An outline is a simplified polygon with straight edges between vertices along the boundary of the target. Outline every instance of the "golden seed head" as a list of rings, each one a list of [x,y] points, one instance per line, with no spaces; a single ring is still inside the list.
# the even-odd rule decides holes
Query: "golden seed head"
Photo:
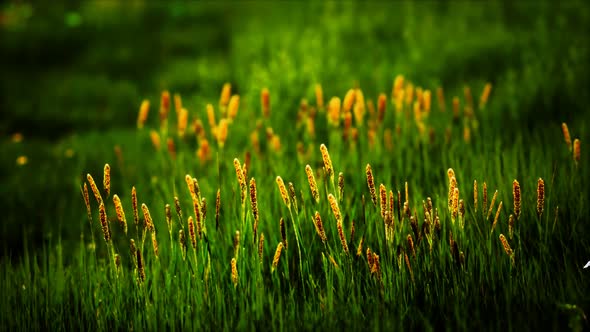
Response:
[[[269,91],[267,88],[263,88],[261,92],[261,106],[263,115],[265,118],[269,118],[270,114],[270,98]]]
[[[237,95],[233,95],[230,99],[228,107],[228,118],[231,120],[235,119],[237,115],[239,107],[240,99],[241,98]]]
[[[327,238],[323,225],[323,221],[322,223],[321,217],[318,211],[316,211],[313,220],[312,220],[314,224],[316,231],[318,235],[324,244],[327,242]]]
[[[482,212],[485,213],[487,209],[487,185],[485,181],[483,184],[483,199],[482,208]]]
[[[407,202],[409,206],[409,191],[408,183],[406,180],[405,185],[405,202]]]
[[[564,140],[567,146],[569,151],[573,150],[572,149],[572,143],[570,133],[567,125],[564,121],[561,126],[562,127],[562,131],[564,138]]]
[[[329,202],[334,215],[336,220],[340,222],[342,221],[342,217],[341,214],[338,204],[335,198],[332,194],[329,194],[328,197]]]
[[[519,182],[515,179],[513,182],[513,193],[514,213],[516,219],[519,219],[521,210],[521,194]]]
[[[320,197],[316,181],[311,167],[308,163],[305,168],[306,173],[310,187],[311,192],[312,196],[317,203],[319,203]]]
[[[457,182],[455,176],[451,176],[449,180],[449,184],[448,201],[448,206],[451,211],[452,211],[454,195],[454,192],[457,186]]]
[[[459,198],[459,188],[454,187],[456,188],[454,188],[452,203],[452,220],[454,221],[458,214]]]
[[[153,221],[148,208],[146,204],[142,204],[142,209],[145,221],[145,226],[148,230],[153,231],[154,231],[154,226]]]
[[[150,104],[151,103],[147,100],[143,100],[140,106],[140,107],[137,120],[137,126],[139,129],[143,128],[148,116]]]
[[[188,123],[188,118],[189,112],[185,108],[181,108],[178,112],[177,118],[178,116],[177,128],[179,137],[184,137]]]
[[[225,83],[222,88],[222,89],[220,97],[220,105],[225,107],[226,106],[228,105],[231,95],[231,84],[229,83]]]
[[[161,141],[160,136],[158,132],[154,130],[151,130],[150,133],[150,139],[155,150],[158,151],[160,150],[161,146]]]
[[[490,95],[492,88],[492,84],[490,83],[486,83],[486,85],[485,85],[480,98],[479,108],[481,109],[485,108],[486,105]]]
[[[429,90],[425,90],[423,96],[424,109],[428,114],[431,110],[431,91]]]
[[[290,205],[291,207],[289,196],[287,190],[283,181],[281,177],[279,176],[276,177],[276,182],[278,186],[281,196],[286,206],[290,209]]]
[[[544,208],[545,195],[544,184],[544,180],[541,178],[538,179],[537,192],[537,213],[539,217],[542,215]]]
[[[318,109],[322,110],[324,108],[324,104],[323,91],[322,87],[320,84],[316,84],[315,87],[316,104],[318,108]]]
[[[338,178],[338,189],[340,201],[342,202],[344,195],[344,174],[341,172],[340,171]]]
[[[370,192],[372,201],[375,207],[376,205],[377,207],[377,201],[376,192],[373,174],[372,171],[370,164],[366,164],[366,175],[368,187]]]
[[[489,217],[491,214],[493,210],[497,196],[498,192],[497,189],[492,197],[492,199],[489,208],[488,213],[486,217],[486,220],[490,218]]]
[[[178,112],[183,108],[182,105],[182,100],[180,95],[181,94],[175,93],[173,97],[174,99],[175,111]]]
[[[455,174],[453,169],[451,168],[450,167],[447,171],[447,173],[449,181],[451,181],[451,178],[455,177]]]
[[[464,218],[465,214],[465,207],[463,199],[460,199],[458,205],[459,205],[458,210],[459,208],[459,214],[460,218]]]
[[[321,144],[320,147],[321,152],[324,164],[325,170],[327,174],[332,180],[333,182],[334,172],[331,159],[327,148],[324,144]]]
[[[235,157],[233,164],[234,162],[234,167],[235,169],[238,182],[240,189],[241,201],[242,205],[245,204],[246,196],[247,189],[246,180],[244,176],[244,171],[241,165],[239,160]]]
[[[217,130],[217,138],[218,144],[221,148],[222,147],[224,146],[227,139],[228,131],[228,120],[224,118],[220,120],[218,129]]]
[[[346,94],[344,98],[342,107],[344,112],[347,113],[351,111],[354,102],[355,96],[355,90],[353,89],[349,89]]]
[[[272,264],[272,273],[277,268],[281,255],[281,254],[283,247],[283,243],[281,242],[278,243],[274,256]]]
[[[509,237],[512,239],[513,238],[514,228],[514,216],[511,214],[510,213],[508,224],[509,233]]]
[[[500,240],[504,249],[504,250],[508,256],[512,256],[513,252],[506,238],[503,234],[500,234],[499,237]]]
[[[87,174],[87,180],[90,185],[91,189],[92,190],[98,204],[102,203],[102,197],[98,188],[93,178],[90,174]]]
[[[237,287],[238,281],[238,276],[237,263],[236,258],[232,258],[231,263],[231,276],[232,282],[234,285],[234,287]]]
[[[496,212],[492,226],[492,230],[491,231],[493,232],[496,226],[499,219],[499,218],[503,203],[504,202],[500,201],[498,208]]]
[[[579,162],[581,157],[581,143],[580,139],[576,138],[574,141],[573,146],[573,158],[576,165],[578,165]]]
[[[385,213],[387,210],[387,193],[386,188],[384,184],[380,184],[379,190],[380,192],[380,203],[381,215],[383,219],[385,217]]]
[[[364,238],[365,237],[362,237],[357,248],[357,257],[360,257],[361,256],[363,252]]]
[[[237,258],[239,254],[240,248],[240,234],[239,230],[236,230],[234,238],[233,247],[234,245],[234,257]]]
[[[170,109],[170,95],[169,91],[165,90],[166,91],[163,91],[161,95],[160,114],[160,118],[161,122],[165,121],[167,119]]]
[[[296,211],[298,210],[297,199],[297,198],[294,186],[292,182],[289,182],[288,185],[288,189],[290,198]]]
[[[332,97],[334,98],[331,98],[328,107],[328,119],[329,123],[335,126],[339,126],[340,116],[341,102],[340,98],[336,97]]]
[[[206,107],[208,119],[209,124],[212,131],[213,131],[213,129],[217,127],[217,125],[215,117],[215,113],[214,108],[212,104],[207,104]]]
[[[139,222],[138,206],[137,197],[136,188],[133,185],[131,194],[132,198],[132,204],[134,215],[134,223],[136,226],[140,223]]]
[[[105,189],[106,197],[108,198],[110,194],[110,166],[108,163],[104,165],[103,185],[104,191]]]
[[[113,197],[113,201],[114,203],[117,216],[117,218],[121,226],[124,230],[125,234],[127,234],[127,224],[122,204],[120,199],[116,193]]]
[[[338,220],[337,225],[339,235],[341,243],[342,246],[345,253],[348,254],[349,252],[349,251],[346,238],[344,233],[343,226],[341,220]]]

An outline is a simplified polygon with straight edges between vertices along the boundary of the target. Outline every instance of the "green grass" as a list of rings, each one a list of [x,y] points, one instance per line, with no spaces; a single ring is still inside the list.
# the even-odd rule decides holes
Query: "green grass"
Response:
[[[2,67],[7,79],[1,87],[11,113],[3,114],[0,130],[6,138],[14,132],[25,133],[23,142],[1,141],[3,220],[0,295],[0,325],[8,330],[37,329],[44,325],[53,330],[270,329],[275,330],[347,328],[356,329],[468,329],[515,330],[524,328],[587,329],[590,287],[583,265],[590,259],[588,185],[587,63],[590,53],[581,28],[589,26],[587,5],[478,4],[322,4],[310,2],[303,13],[293,4],[274,6],[264,4],[122,7],[132,18],[124,22],[116,9],[96,3],[74,8],[50,7],[46,14],[1,27],[7,32]],[[314,84],[322,83],[325,103],[356,85],[375,103],[381,91],[389,97],[384,121],[374,128],[376,141],[369,143],[369,113],[358,128],[358,142],[342,139],[342,126],[332,127],[321,110],[316,116],[314,137],[296,119],[302,98],[315,108]],[[404,199],[404,184],[408,182],[410,210],[422,228],[424,217],[422,201],[431,198],[440,215],[441,231],[435,235],[431,252],[425,237],[419,242],[406,217],[402,223],[395,210],[395,235],[392,242],[386,241],[383,219],[371,200],[364,169],[371,164],[377,189],[381,183]],[[160,132],[163,147],[157,152],[150,142],[149,130],[161,131],[157,114],[161,89],[181,94],[191,119],[202,119],[212,158],[203,164],[195,154],[199,146],[191,125],[186,138],[177,137],[174,110],[170,112],[168,133]],[[398,115],[389,98],[394,77],[398,73],[432,92],[432,112],[424,121],[426,133],[421,135],[410,106]],[[89,172],[101,187],[104,162],[112,166],[111,197],[104,197],[113,238],[108,247],[103,238],[96,200],[90,195],[94,223],[88,224],[81,188]],[[224,82],[230,82],[241,103],[224,148],[219,147],[206,118],[205,104],[214,104],[219,122],[219,92]],[[263,259],[259,261],[249,195],[242,206],[233,159],[244,163],[246,151],[252,155],[247,179],[256,178],[259,213],[258,235],[265,235]],[[338,190],[324,174],[320,143],[328,147],[336,175],[344,172],[344,199],[339,203],[350,254],[344,255],[327,195]],[[206,232],[194,251],[190,244],[187,218],[195,213],[184,175],[198,178],[202,197],[207,201]],[[136,186],[139,203],[149,206],[159,245],[159,259],[155,257],[149,231],[143,244],[143,216],[137,233],[131,207],[131,187]],[[451,221],[447,205],[447,168],[453,168],[466,209],[465,228]],[[508,218],[513,212],[512,181],[517,178],[522,190],[522,212],[509,243],[515,252],[514,265],[503,249],[498,234],[508,235]],[[490,231],[495,208],[489,221],[481,214],[482,184],[486,182],[490,199],[496,189],[503,205],[495,231]],[[475,120],[453,120],[450,102],[457,95],[463,110],[465,85],[470,85],[475,102]],[[565,120],[573,137],[582,140],[581,159],[576,167],[559,128]],[[36,52],[59,40],[79,45],[60,63],[65,55],[60,47],[51,48],[42,66],[34,65]],[[286,208],[275,182],[277,175],[296,188],[297,207]],[[146,279],[140,283],[129,247],[131,237],[142,250]],[[281,237],[279,219],[284,219],[289,243],[273,273],[272,259]],[[126,236],[116,220],[112,194],[121,197],[130,231]],[[145,129],[135,129],[138,106],[144,97],[152,102]],[[543,216],[536,216],[536,179],[544,178],[546,196]],[[235,231],[240,231],[237,286],[232,283],[231,268]],[[408,253],[407,235],[412,234],[417,256],[409,255],[413,279],[402,257],[398,265],[398,247]],[[313,167],[320,192],[319,204],[312,199],[304,165]],[[261,117],[260,92],[264,86],[270,89],[271,115],[267,120]],[[368,247],[380,257],[381,279],[371,273],[365,252]],[[319,211],[329,240],[325,246],[316,233],[311,216]],[[485,110],[477,107],[484,83],[493,82],[492,94]],[[435,90],[444,85],[447,111],[438,110]],[[178,231],[183,228],[189,247],[184,261],[178,243]],[[464,257],[463,265],[453,257],[449,239],[451,233]],[[26,15],[28,6],[8,5],[2,10],[11,15]],[[280,138],[281,148],[276,152],[265,135],[268,127]],[[178,156],[173,160],[165,147],[167,134],[174,140]],[[165,218],[164,204],[172,205],[173,225],[169,231]],[[476,213],[473,201],[473,179],[478,181],[480,202]],[[221,192],[219,227],[215,223],[215,194]],[[183,217],[180,221],[174,211],[174,196],[180,199]],[[261,152],[255,152],[251,132],[258,131]],[[391,151],[383,139],[387,128],[393,131]],[[15,158],[26,154],[29,164],[16,167]],[[122,268],[114,269],[113,251],[121,256]],[[357,258],[355,249],[364,236],[364,253]],[[464,125],[471,127],[471,141],[463,140]],[[153,27],[156,18],[168,20],[159,27]],[[47,37],[46,26],[60,27]],[[123,151],[120,160],[113,151],[116,145]],[[306,151],[301,157],[296,150],[300,142]],[[350,239],[353,219],[356,234]]]

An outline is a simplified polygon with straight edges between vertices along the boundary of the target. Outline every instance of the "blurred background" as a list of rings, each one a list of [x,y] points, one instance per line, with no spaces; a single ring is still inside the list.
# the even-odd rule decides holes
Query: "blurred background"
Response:
[[[206,103],[216,103],[223,83],[231,82],[234,91],[242,96],[242,108],[258,104],[260,89],[268,86],[273,100],[285,113],[285,119],[292,119],[302,98],[313,99],[314,83],[322,83],[325,96],[342,96],[350,87],[359,86],[368,94],[388,93],[397,73],[425,87],[444,86],[449,96],[467,84],[480,86],[492,81],[498,132],[508,141],[512,133],[503,131],[501,123],[519,122],[522,130],[557,130],[554,123],[569,122],[578,128],[587,126],[590,79],[590,8],[586,1],[516,1],[364,2],[273,2],[269,1],[185,3],[104,0],[87,2],[61,1],[42,2],[8,1],[0,5],[0,204],[2,208],[0,256],[18,257],[26,245],[39,248],[57,238],[78,239],[87,222],[80,187],[86,173],[101,174],[103,164],[115,161],[113,147],[133,137],[140,102],[147,98],[156,106],[163,88],[182,95],[184,105],[190,112],[204,114]],[[139,163],[150,156],[129,154],[124,157]]]

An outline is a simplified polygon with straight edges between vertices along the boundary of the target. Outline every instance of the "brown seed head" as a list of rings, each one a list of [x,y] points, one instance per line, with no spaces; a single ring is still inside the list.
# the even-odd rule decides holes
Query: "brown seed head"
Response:
[[[483,184],[483,199],[482,208],[482,212],[485,213],[487,209],[487,186],[485,181]]]
[[[542,178],[538,178],[537,193],[537,213],[539,217],[542,215],[544,208],[545,195],[544,182]]]
[[[513,182],[513,193],[514,213],[516,219],[519,219],[521,210],[521,194],[519,182],[515,179]]]
[[[84,201],[86,206],[87,212],[87,216],[90,223],[91,225],[92,223],[92,213],[90,204],[88,188],[86,183],[84,183],[83,188],[83,193]]]
[[[414,258],[416,258],[416,254],[414,244],[413,238],[412,238],[411,234],[409,234],[407,235],[408,249]]]
[[[179,230],[179,242],[182,254],[183,260],[184,261],[186,257],[186,240],[185,235],[183,229]]]
[[[562,127],[562,131],[564,138],[564,140],[567,146],[569,151],[573,150],[572,149],[572,143],[570,133],[567,125],[564,121],[561,126]]]
[[[259,218],[257,202],[257,197],[256,182],[254,178],[251,178],[249,186],[250,192],[250,200],[251,204],[252,212],[255,222],[256,225],[257,223]]]
[[[324,244],[327,242],[327,238],[321,218],[321,217],[318,211],[316,211],[312,220],[313,223],[315,227],[317,233],[320,238]]]
[[[475,212],[477,212],[478,202],[478,189],[477,182],[478,181],[474,180],[474,206]]]
[[[133,185],[131,194],[132,198],[132,204],[134,215],[134,223],[137,227],[139,225],[139,221],[138,206],[136,189]]]
[[[500,240],[504,249],[504,250],[508,256],[512,256],[513,252],[506,238],[503,234],[500,234],[499,237]]]
[[[188,221],[188,226],[189,234],[191,242],[193,249],[197,250],[196,249],[197,242],[196,241],[196,236],[195,232],[194,223],[192,216],[189,216]]]
[[[169,91],[165,90],[166,91],[163,91],[161,95],[160,112],[160,121],[163,122],[167,119],[170,109],[170,95]]]
[[[294,186],[292,182],[289,182],[288,185],[288,189],[290,198],[293,204],[293,206],[296,212],[298,209],[296,192]]]
[[[215,216],[216,222],[216,229],[220,228],[219,227],[220,210],[221,206],[220,195],[220,189],[219,187],[216,196],[216,218]]]
[[[176,158],[176,149],[174,141],[172,137],[168,137],[167,142],[167,148],[168,152],[170,155],[171,159],[175,160]]]
[[[234,161],[234,166],[236,173],[237,178],[240,188],[241,202],[243,206],[245,204],[247,188],[246,182],[241,164],[237,158],[235,158]]]
[[[110,242],[111,238],[111,234],[107,218],[106,211],[105,207],[103,202],[100,202],[99,209],[99,215],[103,233],[104,238],[107,243]]]
[[[374,179],[372,171],[370,164],[366,164],[366,175],[368,187],[370,192],[372,201],[375,207],[376,205],[377,207],[377,200],[375,186]]]
[[[508,223],[509,235],[510,239],[514,238],[513,237],[514,229],[514,216],[511,214],[510,214]]]
[[[234,245],[234,257],[237,259],[238,256],[240,251],[240,234],[239,230],[236,230],[234,238],[233,247]]]
[[[338,178],[338,188],[339,198],[341,202],[342,202],[344,195],[344,174],[341,172],[340,171]]]
[[[380,184],[379,190],[380,192],[380,205],[381,215],[383,219],[385,216],[385,212],[388,210],[387,205],[387,192],[386,188],[384,184]]]

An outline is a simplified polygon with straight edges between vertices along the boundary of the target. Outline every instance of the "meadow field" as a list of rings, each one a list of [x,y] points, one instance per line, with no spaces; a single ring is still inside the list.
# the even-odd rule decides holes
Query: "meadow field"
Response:
[[[276,2],[162,3],[109,1],[39,4],[15,1],[0,5],[1,53],[0,167],[2,214],[0,257],[0,330],[326,330],[336,328],[351,330],[588,330],[590,303],[590,218],[588,158],[590,81],[590,6],[583,1],[553,2]]]

